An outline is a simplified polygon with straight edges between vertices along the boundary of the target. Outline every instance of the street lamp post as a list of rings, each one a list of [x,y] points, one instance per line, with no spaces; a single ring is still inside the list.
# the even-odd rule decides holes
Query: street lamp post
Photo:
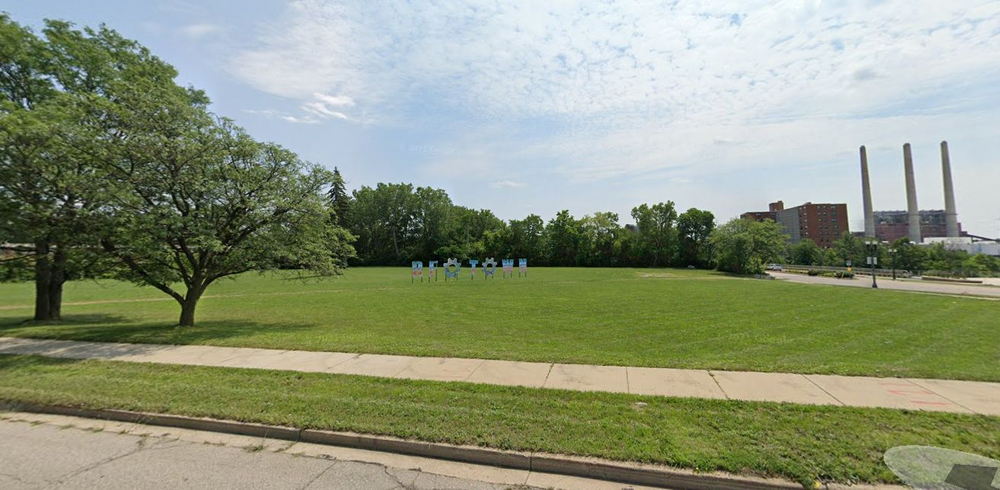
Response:
[[[878,242],[873,240],[868,242],[867,244],[869,255],[866,259],[871,267],[872,281],[872,288],[878,288],[877,283],[876,276],[877,256]]]
[[[888,253],[890,254],[891,260],[892,276],[892,280],[896,281],[896,257],[897,249],[893,248],[889,248]]]

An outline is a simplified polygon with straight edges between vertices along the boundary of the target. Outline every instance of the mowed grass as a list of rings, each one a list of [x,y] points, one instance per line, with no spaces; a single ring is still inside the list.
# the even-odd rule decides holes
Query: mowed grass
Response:
[[[491,386],[456,382],[428,382],[356,376],[97,361],[72,361],[37,357],[0,355],[0,400],[167,413],[312,428],[380,434],[431,441],[475,445],[514,450],[570,454],[663,464],[681,467],[790,478],[806,484],[817,480],[847,483],[894,481],[881,459],[886,450],[897,445],[933,445],[1000,458],[1000,418],[954,414],[659,397]]]
[[[193,328],[175,328],[179,307],[159,291],[112,281],[69,283],[65,290],[64,323],[49,325],[24,323],[31,316],[32,284],[0,284],[0,335],[103,341],[212,345],[643,366],[942,378],[1000,381],[1000,302],[980,299],[736,278],[703,270],[633,269],[532,268],[528,279],[469,279],[465,270],[461,280],[411,284],[407,268],[355,268],[338,278],[297,281],[292,274],[247,275],[212,285],[198,310],[198,325]]]

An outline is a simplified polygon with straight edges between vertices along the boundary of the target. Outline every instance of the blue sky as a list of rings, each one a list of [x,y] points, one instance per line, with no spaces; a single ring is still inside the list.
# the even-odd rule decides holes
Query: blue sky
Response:
[[[723,220],[782,198],[787,206],[806,202],[847,202],[853,230],[861,229],[858,145],[868,145],[876,210],[905,208],[901,144],[913,144],[920,208],[943,207],[938,142],[949,140],[960,222],[973,233],[1000,236],[1000,0],[900,0],[660,2],[393,2],[300,0],[188,1],[4,1],[0,7],[20,22],[38,27],[42,18],[59,18],[85,25],[104,23],[143,43],[179,69],[182,82],[207,90],[216,112],[231,117],[257,137],[283,144],[311,161],[340,168],[351,187],[401,181],[445,189],[459,205],[492,209],[505,220],[536,213],[550,219],[561,208],[580,216],[598,211],[617,211],[625,224],[634,205],[672,200],[681,208],[704,207]]]

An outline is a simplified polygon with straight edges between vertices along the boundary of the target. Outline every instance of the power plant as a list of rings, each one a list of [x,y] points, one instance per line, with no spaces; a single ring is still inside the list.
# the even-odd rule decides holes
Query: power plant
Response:
[[[911,147],[909,143],[903,145],[904,174],[907,205],[906,213],[899,211],[873,211],[867,153],[865,146],[860,146],[861,174],[864,215],[864,237],[891,241],[906,235],[912,243],[920,243],[927,237],[940,237],[957,238],[963,235],[958,222],[948,146],[946,140],[940,143],[945,207],[945,211],[920,211],[918,205]]]

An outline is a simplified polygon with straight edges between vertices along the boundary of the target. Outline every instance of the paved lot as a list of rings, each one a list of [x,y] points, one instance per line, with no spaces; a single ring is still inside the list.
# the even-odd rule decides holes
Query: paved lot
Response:
[[[610,490],[636,487],[603,481],[445,461],[395,454],[172,428],[139,425],[54,415],[0,412],[0,486],[5,489],[131,489],[154,488],[199,489],[399,489],[466,489],[495,490],[513,488],[550,488]]]
[[[953,295],[974,296],[989,298],[1000,298],[1000,287],[989,285],[984,285],[908,280],[892,280],[887,278],[879,277],[877,283],[880,289],[888,289]],[[871,288],[871,276],[860,276],[853,279],[840,279],[828,277],[810,276],[802,274],[768,271],[768,273],[779,279],[797,283],[812,284],[821,284],[851,287]]]
[[[1000,383],[961,381],[726,371],[539,363],[470,359],[295,351],[187,345],[183,346],[84,342],[0,337],[0,354],[30,354],[64,358],[266,369],[447,381],[459,381],[556,389],[615,392],[652,395],[888,408],[1000,415]]]

